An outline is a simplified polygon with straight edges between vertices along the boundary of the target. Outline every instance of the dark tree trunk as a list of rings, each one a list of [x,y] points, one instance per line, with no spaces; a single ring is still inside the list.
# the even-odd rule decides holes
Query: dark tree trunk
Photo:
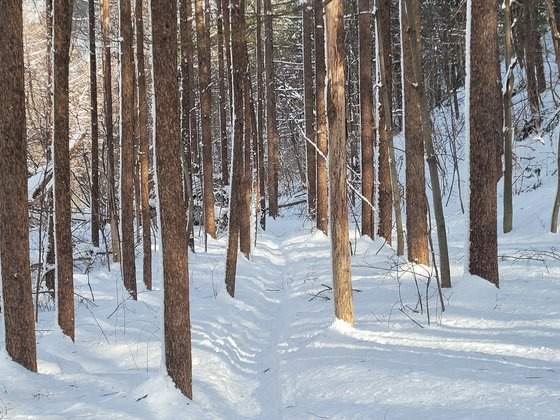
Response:
[[[98,139],[98,118],[97,95],[97,71],[96,48],[95,23],[95,4],[94,0],[88,0],[89,22],[89,38],[90,60],[90,88],[91,142],[91,162],[92,166],[91,191],[91,237],[93,246],[98,248],[99,244],[99,166]]]
[[[5,111],[0,113],[0,249],[2,283],[3,311],[6,351],[13,360],[33,372],[37,372],[35,329],[31,288],[30,256],[29,251],[29,228],[27,180],[27,144],[24,76],[23,23],[22,2],[11,1],[3,3],[0,9],[0,58],[0,102]]]
[[[65,335],[74,340],[74,302],[73,279],[73,258],[71,224],[71,203],[69,137],[69,57],[72,23],[73,0],[54,0],[54,43],[53,48],[54,54],[54,166],[55,234],[56,275],[58,318],[59,326]]]
[[[217,37],[218,59],[218,78],[219,100],[220,134],[221,165],[222,181],[222,185],[229,185],[228,151],[228,139],[226,113],[226,86],[227,80],[225,75],[224,54],[223,14],[223,2],[227,2],[229,0],[217,0]],[[229,7],[228,3],[225,7]]]
[[[159,213],[162,244],[164,299],[164,345],[166,369],[168,374],[183,394],[192,399],[192,369],[188,261],[188,254],[182,185],[180,115],[179,85],[176,66],[169,63],[177,63],[177,2],[172,0],[162,0],[151,3],[153,50],[154,93],[156,101],[155,148],[156,165],[158,185]]]
[[[316,180],[317,162],[317,155],[315,145],[314,124],[315,126],[314,109],[313,70],[312,65],[312,49],[314,20],[313,7],[313,0],[306,0],[303,9],[302,17],[303,21],[302,26],[302,30],[304,86],[304,107],[305,121],[307,184],[307,195],[308,213],[311,218],[315,218],[316,214],[316,208],[317,184]]]
[[[497,237],[497,192],[495,170],[497,147],[503,140],[502,125],[502,103],[498,67],[497,11],[495,2],[491,0],[470,1],[472,15],[470,49],[471,53],[470,65],[469,102],[470,180],[469,270],[471,274],[482,277],[498,286]]]
[[[256,32],[256,75],[257,97],[257,118],[258,166],[259,190],[260,224],[263,230],[266,228],[266,180],[264,144],[264,135],[265,121],[264,117],[265,95],[265,91],[263,77],[263,71],[264,63],[262,39],[262,0],[256,0],[257,25]],[[227,73],[231,74],[231,70]]]

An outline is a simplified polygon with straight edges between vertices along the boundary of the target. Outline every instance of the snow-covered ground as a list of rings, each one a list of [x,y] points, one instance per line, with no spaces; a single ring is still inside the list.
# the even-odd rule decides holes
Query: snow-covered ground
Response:
[[[31,374],[9,360],[4,352],[0,360],[0,418],[270,418],[474,418],[558,418],[560,399],[560,263],[552,246],[558,243],[557,236],[547,233],[548,223],[541,224],[533,206],[536,197],[552,198],[553,188],[543,189],[517,197],[516,231],[500,238],[501,290],[476,278],[462,278],[463,218],[459,211],[448,215],[454,288],[444,291],[446,311],[441,313],[433,278],[426,288],[427,267],[405,265],[382,240],[353,239],[352,269],[355,292],[356,328],[334,321],[330,273],[330,239],[312,229],[310,223],[294,217],[269,222],[269,231],[259,233],[257,246],[250,261],[240,258],[236,299],[229,298],[223,285],[226,238],[209,242],[209,251],[190,254],[191,313],[193,336],[194,401],[185,398],[160,371],[161,316],[160,291],[140,291],[137,303],[126,298],[116,264],[110,273],[101,263],[88,275],[76,273],[76,344],[66,339],[55,329],[54,312],[42,311],[37,327],[39,374]],[[160,275],[156,273],[156,288],[160,287]],[[537,255],[538,250],[550,253]]]

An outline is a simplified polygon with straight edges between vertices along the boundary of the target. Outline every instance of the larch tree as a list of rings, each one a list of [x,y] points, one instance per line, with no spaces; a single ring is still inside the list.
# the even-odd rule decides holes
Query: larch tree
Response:
[[[328,227],[328,176],[327,163],[328,151],[327,126],[325,100],[325,80],[326,76],[325,47],[324,9],[322,0],[315,0],[315,106],[316,128],[317,161],[316,166],[317,171],[316,176],[316,188],[317,192],[316,205],[316,224],[318,229],[327,235]]]
[[[6,350],[13,360],[33,372],[37,372],[35,329],[31,288],[31,278],[29,244],[29,227],[27,179],[27,146],[24,71],[23,25],[22,1],[10,0],[2,3],[0,10],[0,85],[0,102],[4,110],[0,115],[0,195],[0,254],[4,325]]]
[[[133,38],[132,19],[130,0],[119,0],[120,34],[120,93],[121,97],[120,110],[120,143],[121,159],[120,194],[122,253],[122,269],[124,286],[135,300],[137,296],[135,254],[134,215],[134,176],[135,159],[134,154],[134,126],[135,100]]]
[[[173,0],[162,0],[151,3],[153,64],[155,107],[155,128],[154,137],[160,224],[163,270],[164,306],[164,353],[167,372],[178,388],[186,396],[192,399],[192,369],[189,291],[188,256],[185,218],[182,185],[179,80],[176,66],[168,64],[177,62],[177,2]]]
[[[263,78],[264,56],[263,50],[262,33],[263,20],[262,15],[262,0],[256,0],[256,50],[255,54],[256,66],[257,111],[256,109],[257,137],[258,171],[259,185],[259,201],[260,223],[262,229],[266,229],[266,187],[265,154],[264,140],[265,118],[264,119],[265,95],[266,91]],[[231,80],[231,70],[227,72]],[[230,92],[230,103],[232,97]],[[228,41],[225,45],[229,45]]]
[[[469,142],[470,184],[469,246],[468,272],[483,278],[498,286],[499,282],[498,270],[497,217],[496,154],[503,137],[502,102],[498,61],[497,7],[493,0],[469,0],[467,4],[471,37],[467,41],[469,54],[467,58],[470,71],[467,75],[467,138]]]
[[[325,7],[325,19],[327,74],[327,84],[326,88],[329,144],[330,225],[331,231],[333,284],[335,311],[335,317],[354,326],[354,315],[350,266],[350,259],[347,198],[346,137],[345,121],[346,117],[345,104],[345,65],[344,24],[343,20],[344,16],[342,0],[331,0]]]
[[[426,188],[424,157],[424,146],[422,120],[420,104],[420,94],[414,72],[410,38],[413,37],[409,26],[407,13],[401,13],[402,55],[401,60],[402,66],[403,100],[403,118],[405,137],[406,169],[406,228],[408,261],[429,265],[429,257]],[[418,9],[411,14],[416,18],[416,27],[420,26]],[[417,34],[416,44],[421,55],[420,36]],[[416,2],[412,7],[419,7]]]
[[[367,235],[371,238],[375,238],[374,225],[374,213],[373,204],[375,200],[374,187],[375,182],[374,169],[374,146],[376,131],[374,125],[373,85],[372,42],[371,24],[372,20],[369,0],[358,0],[359,24],[359,52],[360,114],[361,149],[361,166],[362,184],[361,191],[362,197],[362,235]]]
[[[218,85],[219,99],[218,104],[219,108],[220,128],[221,173],[222,185],[229,185],[228,142],[227,124],[226,111],[227,102],[226,93],[226,88],[227,80],[225,72],[224,45],[223,14],[223,3],[226,2],[226,7],[229,7],[228,0],[216,0],[217,6],[217,20],[216,18],[217,34],[218,64]]]
[[[136,76],[137,85],[139,154],[138,158],[140,165],[141,202],[142,222],[143,264],[143,280],[145,285],[148,290],[152,290],[152,262],[151,239],[151,217],[150,202],[149,165],[149,131],[148,126],[149,122],[144,51],[144,37],[143,4],[143,0],[136,0],[135,10],[136,38],[136,61],[137,77]]]
[[[311,218],[315,218],[316,212],[316,200],[317,192],[316,190],[317,154],[315,147],[315,134],[314,129],[315,125],[314,106],[314,88],[313,84],[312,49],[314,20],[313,5],[313,0],[307,0],[303,6],[302,17],[302,42],[304,89],[304,107],[306,147],[307,191],[307,196],[308,214]]]
[[[69,70],[73,4],[73,0],[54,0],[53,6],[53,21],[54,41],[53,48],[54,60],[53,67],[54,115],[53,144],[54,156],[55,250],[56,267],[55,271],[57,295],[58,323],[63,333],[73,340],[75,336],[73,274],[73,254],[71,224],[71,202],[69,136]]]
[[[268,173],[267,184],[269,205],[268,210],[269,215],[274,219],[278,214],[278,190],[279,182],[278,178],[279,164],[279,153],[278,144],[279,140],[277,122],[275,79],[274,81],[275,72],[274,67],[273,13],[271,4],[271,0],[263,0],[263,10],[265,17],[264,21],[265,35],[265,52],[264,56],[266,79],[266,111],[267,133],[268,159]]]
[[[94,0],[88,0],[89,24],[89,41],[90,63],[90,104],[91,108],[90,112],[91,118],[91,163],[92,167],[91,171],[92,175],[91,180],[91,236],[93,247],[99,247],[99,230],[100,226],[99,203],[99,157],[98,132],[97,75],[96,43],[95,24],[95,4]]]
[[[504,132],[505,136],[504,141],[504,189],[503,202],[504,206],[503,219],[503,229],[504,233],[510,232],[513,227],[513,163],[513,153],[512,148],[514,129],[512,122],[512,117],[513,107],[512,100],[514,85],[514,74],[515,60],[513,55],[512,34],[512,19],[511,0],[504,0],[504,50],[506,69],[506,89],[504,93]]]
[[[378,108],[378,126],[378,175],[379,185],[378,189],[379,225],[378,230],[379,236],[383,237],[390,246],[392,242],[393,208],[393,199],[389,153],[389,144],[392,137],[392,122],[390,118],[392,111],[391,103],[392,91],[392,82],[391,25],[391,0],[380,0],[376,16],[377,35],[376,40],[378,45],[379,73],[384,76],[380,78],[379,96],[388,98],[387,105],[381,98]]]
[[[214,210],[214,196],[213,175],[211,111],[212,92],[210,83],[211,71],[210,43],[209,32],[206,22],[204,0],[195,0],[195,7],[198,61],[198,74],[200,105],[200,121],[202,141],[203,171],[203,187],[204,219],[205,233],[216,239],[216,228]]]
[[[114,146],[113,127],[113,108],[112,85],[112,76],[110,34],[110,7],[109,0],[102,0],[102,27],[103,49],[103,80],[104,102],[104,119],[106,135],[107,161],[107,198],[110,223],[113,261],[116,262],[120,261],[120,245],[116,196]]]

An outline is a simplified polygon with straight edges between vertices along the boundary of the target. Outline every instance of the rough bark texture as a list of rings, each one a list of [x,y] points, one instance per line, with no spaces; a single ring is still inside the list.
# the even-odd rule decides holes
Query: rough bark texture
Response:
[[[372,206],[374,202],[374,185],[375,181],[374,170],[374,149],[375,133],[373,109],[373,91],[372,80],[373,74],[372,67],[372,52],[371,15],[370,4],[369,0],[359,0],[358,4],[359,8],[359,52],[360,56],[359,65],[360,95],[361,163],[362,187],[361,191],[362,195],[367,201],[362,199],[362,234],[367,235],[371,238],[375,238],[374,225],[374,212]]]
[[[428,225],[427,220],[427,207],[425,183],[424,147],[420,101],[420,97],[414,73],[409,38],[413,36],[408,23],[406,13],[402,13],[402,48],[403,54],[401,58],[404,84],[404,116],[406,163],[406,216],[408,261],[429,265]],[[414,10],[414,15],[416,19],[416,28],[420,27],[419,16],[419,10]],[[421,55],[422,50],[419,37],[417,41],[418,51]],[[414,2],[414,7],[418,8],[418,4]]]
[[[504,206],[503,221],[503,229],[504,233],[511,232],[513,225],[513,205],[512,201],[513,193],[512,178],[513,160],[512,145],[514,132],[514,128],[512,124],[512,115],[513,107],[512,100],[514,84],[514,75],[512,63],[513,52],[512,37],[512,23],[511,0],[504,0],[504,33],[505,39],[504,45],[505,63],[508,70],[506,79],[507,87],[504,96],[504,132],[505,136],[504,143],[504,191],[503,202]]]
[[[192,399],[192,377],[191,332],[189,308],[189,292],[188,255],[186,231],[186,222],[181,181],[181,152],[179,86],[176,66],[168,64],[177,62],[177,2],[172,0],[162,0],[151,3],[152,24],[154,91],[156,104],[155,127],[155,152],[158,187],[159,213],[162,243],[164,298],[164,341],[165,361],[168,374],[183,394]]]
[[[112,72],[111,61],[109,7],[109,0],[102,0],[102,23],[103,49],[103,72],[104,104],[104,118],[106,134],[108,191],[107,192],[108,209],[110,221],[113,261],[116,262],[120,261],[120,246],[117,207],[116,205],[114,149],[113,126]]]
[[[251,251],[251,213],[250,209],[251,197],[251,176],[252,172],[251,157],[251,140],[253,135],[252,128],[252,119],[250,103],[250,85],[251,81],[247,78],[249,73],[245,72],[243,87],[244,90],[243,95],[244,132],[243,161],[242,189],[241,194],[241,201],[240,222],[239,226],[240,232],[240,250],[248,259]],[[244,54],[247,55],[246,49]]]
[[[27,180],[27,151],[23,43],[22,1],[10,0],[3,3],[0,9],[0,93],[0,103],[5,110],[0,115],[0,249],[2,284],[3,312],[6,350],[12,359],[33,372],[37,371],[34,313],[31,290],[31,280],[29,246],[29,228]]]
[[[142,222],[143,264],[143,280],[148,290],[152,290],[152,263],[151,240],[151,214],[149,201],[150,197],[149,176],[149,133],[148,124],[149,124],[144,53],[143,0],[136,0],[135,16],[136,22],[136,58],[137,62],[138,116],[139,156],[140,168],[141,200]]]
[[[229,7],[228,0],[217,0],[217,37],[218,59],[218,82],[219,98],[220,136],[221,164],[222,185],[228,185],[229,183],[228,139],[226,113],[226,107],[227,103],[226,98],[226,86],[227,80],[225,74],[224,52],[223,15],[223,2],[226,1],[226,7]]]
[[[345,53],[343,31],[344,26],[343,17],[344,17],[342,0],[332,0],[325,8],[327,71],[327,105],[330,148],[329,158],[330,208],[333,279],[335,317],[353,325],[354,319],[350,265],[347,198],[346,171],[345,88],[345,78],[344,65]]]
[[[91,237],[93,247],[99,247],[99,229],[100,225],[99,214],[99,164],[98,141],[98,123],[97,90],[97,71],[96,48],[95,23],[95,4],[94,0],[88,0],[89,22],[90,75],[90,88],[91,142],[91,162],[92,166],[91,191]]]
[[[379,188],[378,192],[379,208],[379,235],[385,239],[389,245],[392,243],[392,200],[391,179],[389,157],[389,140],[391,135],[391,121],[386,121],[384,105],[380,100],[379,111],[379,142],[378,165]],[[392,66],[390,21],[391,17],[390,10],[391,4],[391,0],[380,0],[378,11],[378,29],[379,37],[383,37],[383,49],[378,53],[383,54],[385,67],[385,80],[381,80],[381,90],[385,89],[389,98],[392,98]]]
[[[266,180],[264,142],[264,135],[265,121],[264,116],[265,92],[263,77],[263,71],[264,63],[262,39],[262,0],[256,0],[257,23],[256,34],[256,75],[257,97],[257,118],[258,166],[259,190],[260,224],[263,230],[266,228]],[[230,70],[227,74],[231,74]]]
[[[482,277],[498,286],[497,237],[497,192],[495,172],[491,168],[495,167],[498,142],[502,140],[502,106],[498,67],[497,13],[495,2],[491,0],[471,0],[472,14],[471,30],[470,85],[469,121],[470,133],[470,221],[469,244],[469,273]]]
[[[316,215],[317,228],[326,234],[328,229],[328,177],[326,160],[328,155],[327,125],[325,103],[325,79],[326,75],[325,52],[325,34],[323,17],[324,13],[323,4],[322,0],[315,0],[315,89],[316,93],[315,100],[316,124],[316,142],[319,152],[317,158],[317,173],[316,178],[317,186]]]
[[[244,71],[246,67],[246,55],[244,54],[245,32],[244,12],[240,4],[241,0],[230,0],[231,34],[232,65],[233,107],[234,112],[233,119],[234,126],[233,149],[233,168],[229,215],[229,230],[225,277],[226,288],[230,296],[234,297],[239,237],[243,167],[243,142],[244,124],[243,99],[244,93],[243,89]]]
[[[523,3],[523,18],[522,22],[523,34],[524,52],[527,76],[527,86],[529,101],[531,108],[534,112],[538,111],[540,103],[537,79],[537,69],[536,44],[534,40],[535,35],[534,32],[536,29],[534,26],[534,9],[535,5],[534,0],[528,0]]]
[[[206,233],[215,239],[216,237],[216,228],[214,212],[214,193],[213,178],[211,112],[210,61],[209,27],[207,27],[204,12],[204,0],[196,0],[195,5],[198,61],[199,69],[198,75],[200,102],[201,135],[202,139],[203,169],[203,190],[204,212],[204,224]]]
[[[71,225],[71,204],[69,138],[69,56],[72,22],[73,0],[54,0],[54,7],[54,150],[54,187],[55,209],[55,233],[56,279],[58,315],[58,323],[64,334],[74,340],[74,303],[73,280],[73,259]]]
[[[278,214],[278,187],[279,183],[278,179],[279,161],[277,121],[276,103],[274,73],[273,50],[273,26],[271,0],[264,0],[264,8],[265,20],[264,24],[265,28],[265,57],[266,89],[267,133],[268,155],[268,177],[269,215],[274,219]]]
[[[120,61],[121,71],[120,83],[121,103],[120,108],[121,122],[120,126],[121,158],[120,195],[122,249],[122,267],[124,286],[135,300],[137,292],[134,242],[135,244],[134,227],[134,162],[134,114],[135,110],[134,89],[134,65],[132,21],[130,0],[120,0],[120,34],[121,40],[120,49],[121,57]]]
[[[317,155],[315,147],[315,138],[314,127],[315,123],[314,112],[314,98],[313,79],[312,56],[312,46],[314,29],[313,0],[306,0],[302,13],[303,61],[304,83],[304,103],[305,123],[307,174],[307,194],[308,214],[311,218],[315,218],[316,212],[316,208],[317,184],[316,180],[317,162]]]

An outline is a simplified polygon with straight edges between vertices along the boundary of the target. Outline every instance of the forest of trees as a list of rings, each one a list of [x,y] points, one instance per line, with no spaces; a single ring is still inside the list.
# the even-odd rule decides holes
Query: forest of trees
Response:
[[[409,262],[434,267],[438,290],[452,287],[445,211],[451,193],[458,194],[468,223],[465,270],[498,286],[498,231],[508,232],[517,227],[512,197],[516,194],[515,157],[511,147],[516,138],[541,129],[542,94],[551,65],[560,73],[560,0],[444,0],[311,0],[289,1],[251,0],[5,0],[0,9],[0,244],[5,348],[12,359],[31,371],[37,371],[35,324],[40,300],[53,300],[61,333],[75,341],[74,262],[95,259],[117,264],[130,299],[137,299],[139,287],[152,291],[154,242],[158,243],[164,299],[163,351],[167,372],[184,395],[192,399],[191,323],[189,312],[189,252],[206,252],[193,239],[202,234],[202,244],[227,235],[224,282],[231,297],[235,297],[238,260],[250,257],[258,243],[258,235],[287,209],[304,203],[307,219],[331,240],[334,317],[355,324],[350,259],[352,250],[349,229],[355,224],[361,235],[382,238]],[[551,198],[550,230],[557,233],[560,204],[560,185],[555,199]],[[30,229],[39,231],[38,261],[30,258]],[[543,62],[548,30],[552,35],[554,64]],[[514,88],[514,70],[522,69],[524,100]],[[503,179],[503,220],[498,220],[498,184]],[[445,134],[435,116],[437,109],[446,109]],[[460,162],[468,164],[468,180],[460,180]],[[515,100],[526,103],[520,116],[513,114]]]

